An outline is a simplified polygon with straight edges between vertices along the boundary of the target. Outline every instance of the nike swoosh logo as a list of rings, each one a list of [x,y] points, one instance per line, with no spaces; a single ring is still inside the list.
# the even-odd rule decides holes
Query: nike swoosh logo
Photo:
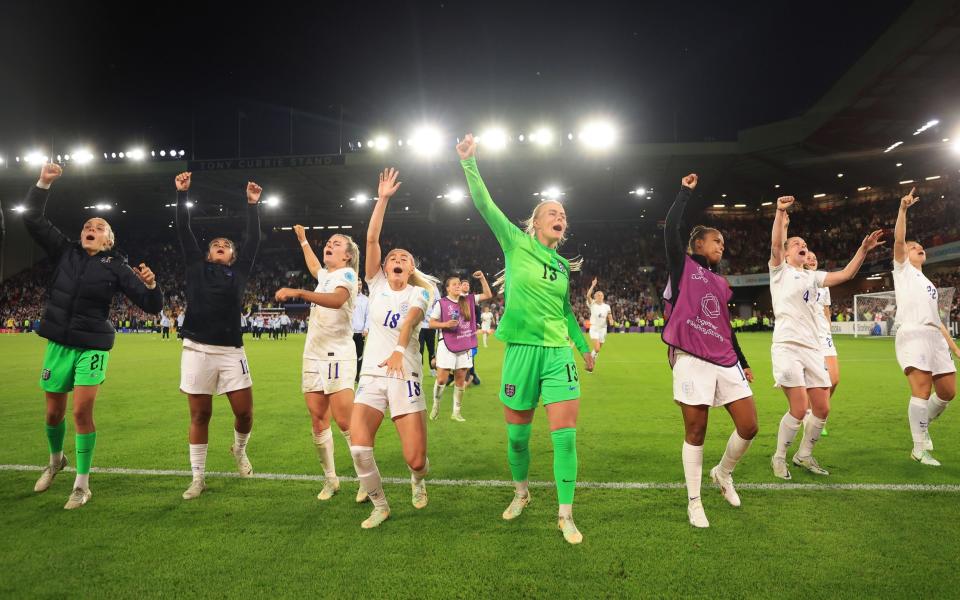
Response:
[[[574,391],[577,390],[577,387],[575,386],[571,386],[573,387],[568,387],[569,392],[570,391]]]
[[[561,481],[564,483],[575,483],[576,480],[570,480],[562,479]]]

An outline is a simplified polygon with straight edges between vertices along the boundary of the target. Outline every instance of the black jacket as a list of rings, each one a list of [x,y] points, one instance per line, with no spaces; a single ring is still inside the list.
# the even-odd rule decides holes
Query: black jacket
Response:
[[[121,292],[144,311],[153,314],[161,312],[163,301],[160,285],[149,291],[121,254],[114,251],[103,251],[91,256],[82,247],[80,242],[70,240],[45,217],[45,207],[49,194],[48,190],[33,186],[27,196],[24,223],[30,235],[46,252],[55,265],[47,292],[47,300],[38,333],[41,337],[68,346],[86,349],[109,350],[114,346],[115,331],[109,320],[110,303],[117,292]]]
[[[186,291],[187,309],[182,330],[184,338],[200,343],[213,345],[239,347],[243,345],[241,324],[242,304],[245,287],[252,270],[260,239],[260,230],[258,205],[246,204],[246,230],[234,263],[228,266],[206,261],[207,252],[201,250],[191,229],[189,212],[185,206],[189,195],[185,192],[177,192],[176,226],[186,263]]]

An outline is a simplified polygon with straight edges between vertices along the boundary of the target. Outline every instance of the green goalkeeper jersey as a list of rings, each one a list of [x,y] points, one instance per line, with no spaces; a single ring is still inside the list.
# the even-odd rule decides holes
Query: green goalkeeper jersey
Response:
[[[474,157],[461,161],[474,204],[493,232],[504,253],[505,263],[505,310],[496,330],[496,337],[504,342],[549,347],[565,347],[571,339],[581,353],[589,352],[589,348],[583,336],[569,300],[570,263],[553,249],[543,245],[534,237],[527,234],[513,224],[495,204],[480,176]]]

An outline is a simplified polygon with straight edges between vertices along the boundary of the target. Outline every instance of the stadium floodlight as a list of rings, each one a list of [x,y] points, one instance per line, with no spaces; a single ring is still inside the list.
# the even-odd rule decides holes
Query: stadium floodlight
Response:
[[[826,193],[819,193],[813,195],[813,198],[817,199],[818,198],[822,198],[826,196]]]
[[[125,158],[125,156],[126,156],[124,152],[119,152],[118,155],[120,159]]]
[[[476,140],[478,145],[487,149],[495,151],[503,150],[507,146],[508,140],[508,135],[502,127],[496,126],[484,130]]]
[[[871,189],[871,186],[861,186],[857,188],[857,191],[862,192],[862,191],[866,191]]]
[[[887,153],[893,150],[904,143],[903,141],[897,141],[886,148],[886,149],[882,152]]]
[[[46,161],[46,157],[42,152],[38,151],[33,151],[26,154],[24,158],[25,162],[30,165],[41,164]]]
[[[176,150],[170,150],[169,154],[171,157],[175,157],[177,153]]]
[[[62,157],[59,153],[56,157],[57,161],[58,162],[62,162]]]
[[[724,204],[713,204],[712,207],[715,208],[724,208],[727,206]]]
[[[590,121],[582,128],[579,134],[579,138],[584,145],[591,149],[602,150],[607,149],[613,146],[617,140],[617,134],[616,130],[611,122],[604,120]]]
[[[460,189],[456,188],[452,188],[443,196],[452,202],[460,202],[465,196],[464,192]]]
[[[634,190],[632,190],[628,193],[635,195],[639,197],[646,196],[647,194],[647,189],[644,187],[639,187]]]
[[[534,143],[540,146],[550,146],[554,141],[555,137],[552,131],[546,127],[539,127],[529,134],[529,140]]]
[[[837,176],[837,178],[841,178],[845,176],[844,175],[843,173],[838,173]]]
[[[5,161],[3,157],[1,155],[0,157],[0,165],[4,164]]]
[[[903,166],[903,163],[901,162],[899,162],[895,164],[896,168],[897,166],[898,168]]]
[[[747,205],[745,204],[735,204],[734,207],[737,208],[746,208]]]
[[[925,181],[929,181],[941,179],[939,178],[942,176],[938,175],[935,175],[931,176],[925,177]]]
[[[362,193],[360,193],[350,198],[350,202],[354,202],[357,204],[364,204],[369,200],[368,196]]]
[[[185,155],[185,151],[186,150],[183,149],[179,150],[178,155],[182,157],[183,156]]]
[[[775,184],[774,187],[775,189],[779,189],[781,187],[780,184]]]
[[[115,153],[111,153],[110,155],[113,159],[117,158],[117,154]]]
[[[931,119],[922,126],[917,129],[913,134],[914,136],[918,135],[931,128],[939,124],[939,119]]]
[[[187,201],[184,205],[188,208],[192,208],[194,205],[195,204],[191,201]]]
[[[15,212],[20,213],[24,212],[27,208],[23,205],[16,205],[18,206],[14,206],[12,210]]]
[[[383,151],[387,150],[390,145],[390,141],[388,137],[384,135],[378,135],[371,139],[368,143],[368,148],[378,151]]]
[[[66,161],[70,161],[71,159],[71,155],[69,154],[65,154],[64,156],[64,160]],[[1,160],[0,162],[2,162]]]
[[[141,161],[145,159],[145,153],[143,149],[139,148],[135,148],[127,152],[127,157],[135,161]]]
[[[150,153],[151,157],[155,157],[156,155],[156,151],[152,149]]]
[[[915,183],[913,179],[908,179],[906,180],[899,181],[899,184],[904,185]]]
[[[543,190],[539,194],[542,199],[551,200],[556,200],[565,193],[557,186],[551,186]]]
[[[265,202],[266,206],[271,207],[275,207],[280,204],[280,200],[279,196],[275,195],[271,195],[266,198]]]
[[[161,149],[159,153],[161,157],[165,157],[166,155],[166,151]]]
[[[952,144],[951,148],[954,153],[960,154],[960,139]]]
[[[768,202],[763,202],[762,201],[761,206],[765,207],[768,206],[770,206],[774,203],[771,201],[766,201]]]
[[[442,145],[442,140],[440,131],[436,127],[429,125],[423,125],[416,129],[406,143],[412,147],[415,153],[423,157],[429,157],[435,155],[440,149]]]

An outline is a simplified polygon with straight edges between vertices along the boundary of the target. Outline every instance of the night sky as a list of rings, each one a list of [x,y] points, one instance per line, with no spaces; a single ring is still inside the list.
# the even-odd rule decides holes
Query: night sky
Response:
[[[605,114],[621,124],[624,139],[648,142],[734,139],[739,129],[797,115],[814,103],[901,14],[909,2],[844,3],[826,2],[647,3],[643,2],[261,2],[257,3],[13,2],[0,4],[0,154],[13,155],[40,144],[55,153],[84,142],[101,151],[133,146],[188,148],[199,157],[236,156],[238,119],[243,135],[239,151],[245,155],[337,152],[341,106],[346,139],[365,139],[377,130],[404,135],[419,121],[437,122],[452,135],[496,120],[518,133],[541,121],[569,131],[586,115]]]

